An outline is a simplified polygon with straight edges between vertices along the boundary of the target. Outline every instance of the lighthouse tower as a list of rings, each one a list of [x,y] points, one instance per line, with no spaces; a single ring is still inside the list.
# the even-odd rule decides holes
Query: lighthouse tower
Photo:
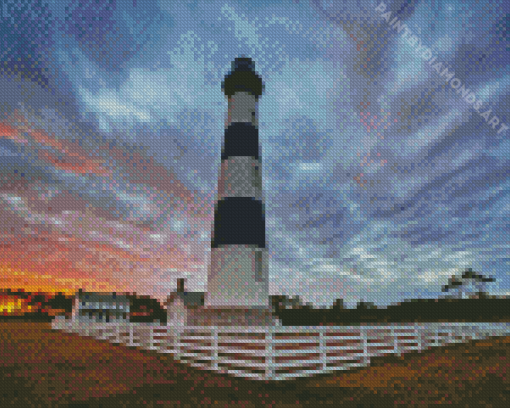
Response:
[[[265,220],[262,190],[262,164],[258,130],[257,105],[264,89],[262,79],[256,74],[254,62],[249,58],[236,58],[232,65],[232,70],[225,78],[221,88],[228,99],[228,113],[222,150],[217,202],[215,208],[211,247],[211,259],[205,303],[206,308],[269,308],[269,298],[268,259],[265,238]]]

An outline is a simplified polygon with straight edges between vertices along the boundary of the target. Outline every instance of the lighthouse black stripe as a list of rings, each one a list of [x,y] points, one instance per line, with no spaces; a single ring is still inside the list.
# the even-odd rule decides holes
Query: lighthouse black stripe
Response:
[[[221,159],[224,160],[231,156],[249,156],[259,159],[259,146],[258,129],[248,122],[233,122],[225,131],[225,140],[223,149]]]
[[[263,203],[250,197],[230,197],[219,201],[215,209],[212,248],[216,248],[222,245],[256,245],[260,248],[265,248],[265,220]]]

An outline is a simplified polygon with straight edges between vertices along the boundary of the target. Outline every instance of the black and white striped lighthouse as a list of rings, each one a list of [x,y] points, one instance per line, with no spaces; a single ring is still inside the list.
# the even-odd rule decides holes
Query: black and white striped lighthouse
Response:
[[[234,60],[232,68],[222,84],[222,89],[228,99],[228,118],[226,124],[224,142],[222,147],[221,166],[218,190],[218,198],[215,207],[210,269],[208,275],[208,285],[205,300],[205,306],[214,308],[231,307],[267,308],[269,304],[268,262],[265,235],[265,214],[262,192],[262,164],[258,130],[257,105],[264,89],[262,80],[255,71],[255,63],[249,58],[240,57]]]

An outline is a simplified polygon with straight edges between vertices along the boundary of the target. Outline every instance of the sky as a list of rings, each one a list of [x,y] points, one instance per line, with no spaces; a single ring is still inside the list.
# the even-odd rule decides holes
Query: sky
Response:
[[[0,13],[0,287],[72,293],[76,290],[134,292],[164,300],[176,286],[176,278],[185,277],[188,290],[205,292],[222,143],[228,104],[220,85],[236,56],[252,57],[266,87],[258,107],[271,294],[299,295],[301,300],[325,307],[341,297],[349,308],[361,300],[384,306],[412,298],[437,298],[450,276],[469,268],[497,280],[486,287],[490,294],[510,294],[510,129],[509,107],[510,5],[503,1],[468,3],[453,1],[282,1],[58,0],[4,1]]]

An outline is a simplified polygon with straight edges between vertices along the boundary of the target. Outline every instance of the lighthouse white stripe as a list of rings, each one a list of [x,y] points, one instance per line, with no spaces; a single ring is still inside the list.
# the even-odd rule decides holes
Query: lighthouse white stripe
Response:
[[[255,96],[245,92],[237,92],[229,98],[228,105],[228,115],[227,126],[234,122],[251,122],[254,126],[258,126],[257,113],[257,102]]]
[[[218,248],[213,248],[211,254],[211,260],[206,301],[206,306],[233,306],[237,305],[256,306],[268,306],[268,259],[267,248],[256,248],[246,245],[226,245]]]
[[[221,163],[221,171],[218,191],[220,199],[227,197],[252,197],[257,200],[262,200],[262,174],[260,161],[248,156],[236,156],[228,158]]]

